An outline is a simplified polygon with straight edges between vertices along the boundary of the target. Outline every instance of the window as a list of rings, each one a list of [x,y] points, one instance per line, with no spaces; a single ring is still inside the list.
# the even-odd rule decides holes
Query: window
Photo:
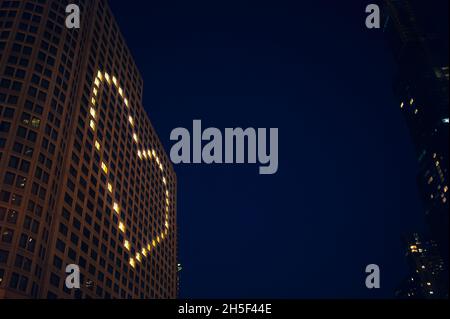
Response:
[[[6,264],[8,259],[9,252],[5,250],[0,250],[0,264]]]
[[[2,242],[7,243],[11,243],[12,241],[13,236],[14,232],[12,229],[5,229],[2,233]]]

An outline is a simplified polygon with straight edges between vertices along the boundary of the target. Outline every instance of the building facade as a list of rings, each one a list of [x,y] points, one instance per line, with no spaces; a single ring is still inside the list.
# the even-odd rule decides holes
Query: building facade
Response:
[[[66,6],[72,1],[58,0],[0,0],[0,298],[175,298],[177,289],[176,202],[176,175],[142,105],[143,81],[105,0],[90,0],[76,1],[81,10],[81,25],[79,29],[66,29]],[[80,289],[66,288],[66,265],[76,264],[80,270]]]
[[[449,192],[448,188],[449,160],[448,152],[449,138],[449,65],[448,56],[449,52],[448,33],[448,2],[444,1],[434,4],[416,0],[385,0],[385,26],[384,30],[397,63],[398,70],[394,85],[399,107],[405,118],[416,150],[419,169],[417,181],[422,195],[431,234],[436,241],[444,260],[448,265],[449,235]]]
[[[421,241],[416,235],[414,239],[408,240],[408,247],[418,247],[426,242],[427,248],[417,248],[424,252],[410,251],[407,256],[411,263],[419,263],[424,260],[433,259],[433,263],[442,268],[437,276],[437,269],[429,273],[432,278],[424,279],[420,273],[426,269],[413,267],[410,279],[404,282],[400,295],[404,297],[448,298],[449,228],[449,128],[449,80],[448,1],[441,1],[434,3],[416,0],[384,0],[384,31],[397,65],[397,74],[394,85],[398,105],[407,123],[416,151],[419,170],[417,175],[418,187],[424,204],[429,240]],[[437,288],[425,287],[423,283],[432,285]]]
[[[437,248],[436,243],[432,240],[423,238],[419,234],[415,233],[403,239],[407,248],[405,253],[409,268],[410,273],[404,280],[398,288],[395,295],[400,298],[413,299],[423,299],[448,298],[448,286],[447,286],[444,262]]]

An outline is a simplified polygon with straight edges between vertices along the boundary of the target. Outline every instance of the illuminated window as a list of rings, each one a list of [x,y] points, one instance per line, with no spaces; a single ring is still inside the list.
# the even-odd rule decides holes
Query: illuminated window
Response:
[[[110,77],[108,73],[105,73],[105,79],[106,79],[109,84],[110,82]]]
[[[138,142],[138,138],[136,133],[134,133],[133,136],[134,141],[137,142]]]
[[[136,260],[140,262],[141,262],[141,257],[140,253],[137,253],[136,256]]]
[[[102,170],[106,173],[108,173],[108,169],[105,163],[103,161],[101,165]]]
[[[90,120],[90,126],[92,130],[95,130],[96,126],[96,125],[94,120]]]
[[[112,80],[113,78],[113,82],[117,87],[117,79],[114,75],[113,77]]]
[[[101,71],[98,71],[97,77],[101,80],[102,80],[103,76]]]
[[[119,93],[122,98],[123,96],[123,90],[120,86],[119,91]]]
[[[125,232],[125,227],[123,223],[124,222],[119,222],[119,229],[123,232]]]
[[[128,250],[130,250],[130,244],[128,240],[125,240],[124,245],[124,247]]]
[[[417,109],[415,109],[414,112],[414,114],[418,114],[419,110]]]
[[[134,125],[134,122],[132,117],[130,115],[129,117],[129,121],[131,125]]]
[[[113,207],[114,211],[117,213],[121,212],[120,211],[120,210],[119,206],[117,202],[114,202]]]
[[[124,101],[125,105],[128,107],[129,106],[128,99],[125,98]]]
[[[90,109],[90,113],[93,118],[97,117],[96,116],[96,112],[95,109],[91,107]]]
[[[401,102],[400,107],[401,108],[405,107],[404,106],[404,102]]]
[[[142,159],[142,155],[141,151],[138,151],[138,156],[141,160]]]
[[[108,183],[107,187],[109,192],[112,193],[113,189],[112,184],[110,183]]]
[[[414,102],[414,99],[412,97],[410,100],[410,104],[411,106]]]
[[[130,258],[129,263],[131,267],[135,268],[135,260],[132,258]]]
[[[96,102],[95,98],[92,98],[91,101],[92,105],[95,105],[96,103]]]
[[[95,82],[95,86],[99,87],[100,83],[99,79],[96,79]]]
[[[100,150],[101,147],[99,141],[96,140],[95,143],[95,148],[98,150]]]
[[[144,248],[142,248],[142,252],[141,250],[142,255],[146,257],[147,255],[147,250]]]
[[[98,95],[98,91],[97,88],[94,88],[93,90],[94,96],[97,96]]]

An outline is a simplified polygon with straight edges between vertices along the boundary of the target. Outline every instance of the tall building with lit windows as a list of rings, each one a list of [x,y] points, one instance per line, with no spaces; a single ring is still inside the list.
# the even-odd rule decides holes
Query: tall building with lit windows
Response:
[[[397,62],[398,69],[395,87],[399,107],[405,118],[417,151],[417,157],[420,169],[418,176],[419,187],[423,196],[426,209],[426,214],[436,240],[448,257],[448,230],[449,222],[448,218],[449,204],[448,179],[449,159],[448,155],[449,133],[449,83],[448,2],[444,1],[432,5],[423,1],[413,0],[385,0],[387,10],[386,15],[385,32]]]
[[[76,2],[81,8],[81,29],[65,28],[66,5],[73,1],[57,0],[0,0],[0,298],[176,298],[177,285],[176,204],[176,175],[142,105],[143,84],[142,79],[108,6],[105,0],[81,0]],[[65,268],[70,264],[78,264],[81,277],[79,289],[67,289]]]
[[[419,190],[423,198],[426,218],[429,226],[429,234],[444,262],[446,277],[444,281],[448,287],[449,237],[449,151],[448,147],[449,143],[449,32],[448,1],[429,2],[417,0],[384,0],[384,31],[394,55],[397,65],[397,76],[394,82],[394,87],[398,102],[399,109],[403,114],[409,129],[416,151],[419,170],[417,177]]]
[[[448,284],[445,279],[446,276],[445,271],[444,262],[437,248],[436,243],[432,240],[424,238],[418,234],[416,233],[404,238],[406,249],[405,253],[409,268],[409,275],[403,281],[396,291],[396,296],[400,298],[413,299],[423,299],[448,298]]]

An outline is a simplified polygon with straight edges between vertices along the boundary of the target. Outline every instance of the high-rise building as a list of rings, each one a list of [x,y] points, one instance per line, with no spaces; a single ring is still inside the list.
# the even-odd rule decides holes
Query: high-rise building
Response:
[[[449,80],[448,1],[437,1],[429,2],[417,0],[384,0],[385,8],[383,15],[385,19],[384,30],[398,66],[397,75],[394,85],[399,107],[404,115],[416,149],[419,168],[418,177],[419,190],[422,195],[431,237],[435,239],[445,263],[448,265],[449,237],[449,154],[448,150],[449,140]]]
[[[410,273],[401,284],[396,291],[396,296],[400,298],[415,299],[421,299],[448,298],[448,288],[443,260],[437,248],[436,243],[432,240],[424,239],[416,233],[405,238],[406,248],[406,256]]]
[[[176,298],[177,285],[176,204],[176,175],[142,105],[143,81],[105,0],[76,0],[81,10],[81,24],[79,29],[68,29],[65,24],[67,0],[0,0],[0,298]],[[80,289],[66,288],[66,266],[70,264],[79,265],[81,281]]]

